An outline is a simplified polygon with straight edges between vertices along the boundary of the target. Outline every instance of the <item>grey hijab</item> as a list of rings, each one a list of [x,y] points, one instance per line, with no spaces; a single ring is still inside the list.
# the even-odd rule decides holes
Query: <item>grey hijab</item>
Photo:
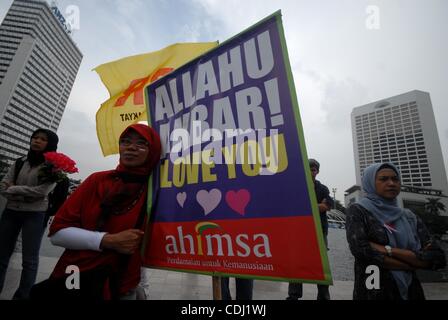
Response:
[[[397,203],[397,199],[389,200],[383,198],[376,194],[375,181],[377,172],[385,165],[395,171],[401,182],[401,178],[398,170],[392,163],[383,163],[379,164],[374,164],[365,169],[362,179],[362,187],[366,195],[358,203],[373,215],[381,224],[386,230],[388,237],[390,246],[414,251],[418,251],[421,247],[417,232],[417,218],[410,210],[400,208]],[[398,287],[401,297],[406,301],[408,297],[408,289],[412,281],[412,273],[408,271],[400,271],[390,270],[391,273]]]

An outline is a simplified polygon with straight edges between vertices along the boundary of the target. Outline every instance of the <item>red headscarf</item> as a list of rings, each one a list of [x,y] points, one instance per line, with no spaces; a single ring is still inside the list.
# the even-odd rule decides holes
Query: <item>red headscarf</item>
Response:
[[[146,125],[142,124],[134,124],[127,127],[120,136],[120,139],[132,129],[145,139],[149,144],[149,153],[144,166],[135,168],[126,168],[122,163],[120,158],[120,163],[116,169],[117,172],[124,172],[132,174],[140,175],[144,175],[148,176],[152,171],[157,164],[160,159],[161,147],[160,138],[156,131],[152,128]]]
[[[98,221],[98,230],[102,230],[104,224],[109,218],[111,214],[117,215],[129,212],[129,208],[135,205],[142,194],[146,194],[148,177],[160,159],[161,145],[159,136],[153,128],[143,124],[133,124],[126,128],[120,136],[120,139],[132,130],[137,133],[149,143],[149,151],[147,159],[142,166],[129,168],[123,165],[120,157],[120,163],[112,174],[115,179],[115,183],[106,192],[101,202],[102,213]]]

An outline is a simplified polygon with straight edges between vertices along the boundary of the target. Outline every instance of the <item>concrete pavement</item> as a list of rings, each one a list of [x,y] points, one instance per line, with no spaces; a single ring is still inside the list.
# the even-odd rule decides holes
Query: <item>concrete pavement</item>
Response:
[[[145,287],[150,300],[175,300],[179,299],[192,300],[207,300],[212,299],[212,278],[208,276],[153,269],[145,269],[145,275],[148,280]],[[329,288],[332,299],[339,300],[351,300],[353,287],[353,257],[349,251],[345,236],[345,230],[329,228],[329,247],[328,256],[334,281],[334,285]],[[48,278],[56,263],[58,258],[62,254],[63,248],[52,246],[45,232],[40,252],[40,262],[37,280],[38,282]],[[283,300],[287,297],[288,283],[280,282],[256,280],[254,284],[254,299],[261,300]],[[17,287],[20,280],[21,264],[21,250],[19,241],[11,260],[3,292],[0,296],[0,299],[10,299]],[[446,271],[441,278],[443,282],[427,282],[423,284],[427,299],[436,300],[448,300],[448,284]],[[303,284],[303,300],[314,300],[317,296],[317,286],[310,284]],[[232,278],[230,282],[231,291],[234,295],[235,289],[234,281]],[[423,277],[420,279],[436,279],[436,277]]]
[[[210,276],[176,272],[153,269],[146,269],[146,275],[149,279],[148,284],[149,300],[208,300],[212,299],[212,280]],[[288,284],[283,282],[266,281],[256,280],[254,284],[254,300],[283,300],[287,297]],[[21,260],[21,253],[16,253],[12,256],[3,292],[0,296],[0,299],[11,299],[12,295],[17,287],[20,280]],[[442,282],[440,283],[422,283],[428,300],[448,300],[448,282]],[[353,281],[334,281],[334,285],[330,287],[330,293],[333,300],[352,300]],[[45,257],[41,256],[37,282],[47,279],[58,259],[54,257]],[[314,300],[317,295],[317,290],[316,285],[308,284],[304,284],[303,289],[303,300]],[[232,279],[230,285],[232,292],[235,292],[235,285]]]

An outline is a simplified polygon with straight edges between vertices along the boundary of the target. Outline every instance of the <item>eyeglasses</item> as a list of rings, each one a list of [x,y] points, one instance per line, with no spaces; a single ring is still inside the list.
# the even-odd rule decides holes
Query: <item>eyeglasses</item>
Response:
[[[149,144],[146,140],[142,139],[135,140],[135,141],[128,138],[123,138],[119,140],[119,143],[121,146],[128,147],[132,145],[135,145],[137,148],[142,149],[147,149],[149,148]]]
[[[386,181],[390,180],[395,183],[399,183],[400,181],[399,177],[397,176],[381,176],[377,177],[378,180],[382,182],[388,182]]]

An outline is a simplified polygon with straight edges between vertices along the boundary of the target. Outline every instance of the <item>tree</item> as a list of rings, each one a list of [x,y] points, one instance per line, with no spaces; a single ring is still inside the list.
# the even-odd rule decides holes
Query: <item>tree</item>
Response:
[[[429,213],[434,216],[439,216],[440,214],[440,212],[444,212],[446,208],[444,204],[440,202],[441,198],[426,198],[427,202],[425,204],[425,208],[427,211]]]
[[[437,235],[441,235],[445,233],[448,229],[448,218],[441,215],[441,212],[444,212],[446,208],[444,204],[440,202],[441,198],[426,198],[427,201],[424,206],[426,213],[422,217],[423,220],[428,228],[433,234]]]

